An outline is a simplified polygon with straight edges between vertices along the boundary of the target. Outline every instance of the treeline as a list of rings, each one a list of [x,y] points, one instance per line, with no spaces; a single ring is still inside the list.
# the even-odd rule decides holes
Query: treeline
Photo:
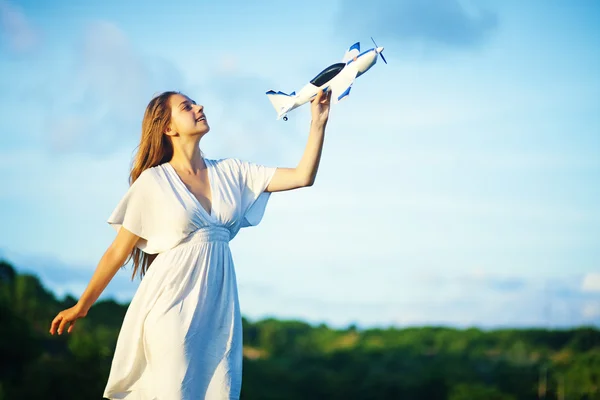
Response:
[[[271,319],[253,322],[244,319],[244,371],[242,399],[254,400],[339,399],[511,400],[524,399],[600,399],[600,331],[592,326],[569,330],[513,329],[489,331],[435,327],[360,330],[352,326],[338,331],[324,325],[312,326],[301,321],[282,321]],[[48,333],[50,322],[57,312],[75,304],[76,299],[69,296],[60,300],[44,287],[36,276],[17,273],[9,263],[0,260],[0,400],[27,399],[87,400],[101,399],[117,337],[127,306],[113,301],[100,301],[93,306],[85,319],[78,321],[75,332],[70,335],[52,336]]]

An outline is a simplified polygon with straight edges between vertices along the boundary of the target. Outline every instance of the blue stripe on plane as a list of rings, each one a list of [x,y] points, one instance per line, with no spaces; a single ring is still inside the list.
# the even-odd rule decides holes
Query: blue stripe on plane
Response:
[[[348,52],[349,52],[355,49],[360,52],[360,42],[357,42],[351,46],[348,50]],[[346,62],[346,66],[354,61],[354,58],[352,58]],[[361,55],[359,55],[355,57],[357,58]]]
[[[287,97],[293,96],[296,94],[294,90],[292,93],[288,94],[284,92],[280,91],[279,91],[270,90],[265,93],[268,95],[280,95],[289,96]]]
[[[351,88],[351,86],[349,87],[338,97],[338,101],[339,101],[343,98],[349,95]]]
[[[364,51],[357,56],[357,58],[362,56],[370,52],[376,50],[373,48],[371,49],[369,49]]]
[[[356,60],[357,59],[366,54],[372,51],[375,51],[375,49],[373,48],[366,50],[361,53],[360,54],[356,56]],[[353,62],[354,60],[354,58],[347,62],[347,65]]]

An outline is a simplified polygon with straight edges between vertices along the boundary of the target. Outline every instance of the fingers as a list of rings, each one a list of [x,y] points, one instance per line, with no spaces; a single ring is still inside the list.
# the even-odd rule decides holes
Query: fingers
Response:
[[[332,91],[330,90],[328,90],[326,94],[321,93],[321,95],[315,99],[317,103],[318,104],[325,105],[329,106],[330,102],[332,95]]]
[[[67,331],[67,333],[71,333],[75,325],[76,321],[77,320],[73,320],[70,325]]]
[[[51,324],[50,332],[53,336],[56,331],[56,329],[58,325],[62,319],[63,318],[61,313],[59,313],[54,319]]]
[[[322,88],[318,90],[315,97],[311,100],[311,102],[320,103],[323,96],[323,90]]]
[[[325,95],[323,89],[319,89],[317,92],[316,96],[310,101],[311,103],[322,104],[329,104],[332,96],[332,91],[330,90],[329,89]]]
[[[67,323],[69,322],[67,318],[63,318],[58,328],[58,333],[59,335],[62,334]]]
[[[63,312],[60,312],[51,323],[50,334],[54,335],[57,331],[59,335],[61,335],[67,323],[71,322],[67,332],[69,333],[72,331],[75,324],[75,320],[70,321],[70,318],[67,318]]]

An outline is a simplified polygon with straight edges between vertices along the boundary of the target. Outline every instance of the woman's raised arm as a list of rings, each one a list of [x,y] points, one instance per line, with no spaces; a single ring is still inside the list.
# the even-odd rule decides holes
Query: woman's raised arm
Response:
[[[273,192],[289,190],[312,185],[315,181],[322,152],[325,130],[329,116],[331,90],[325,94],[321,89],[311,103],[311,111],[312,117],[309,135],[304,153],[297,167],[293,168],[278,168],[266,190],[268,192]]]

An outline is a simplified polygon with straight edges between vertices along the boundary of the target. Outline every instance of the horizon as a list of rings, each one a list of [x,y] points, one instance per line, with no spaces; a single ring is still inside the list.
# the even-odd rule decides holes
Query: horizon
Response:
[[[600,327],[591,324],[587,324],[566,326],[519,326],[508,325],[488,326],[464,325],[464,326],[441,323],[436,323],[432,321],[427,324],[387,325],[373,325],[363,326],[353,323],[338,325],[329,325],[326,321],[310,320],[290,317],[288,318],[279,317],[275,315],[262,315],[258,317],[252,318],[242,313],[242,317],[250,323],[254,324],[270,320],[275,320],[283,323],[292,322],[296,322],[308,325],[315,328],[323,325],[331,330],[339,330],[343,331],[352,330],[362,331],[379,330],[402,330],[418,328],[429,328],[434,329],[438,328],[447,329],[458,331],[466,331],[474,329],[484,332],[495,332],[507,330],[525,331],[538,330],[550,332],[562,332],[591,329],[599,331]],[[33,270],[15,270],[17,274],[27,274],[33,276],[39,281],[43,288],[47,290],[59,301],[64,301],[68,299],[74,299],[76,302],[78,298],[71,293],[65,293],[61,296],[57,296]],[[113,302],[122,307],[129,307],[129,301],[125,300],[121,301],[114,297],[106,296],[102,296],[95,304],[103,302]],[[8,260],[0,257],[0,262],[6,262],[14,268],[15,266]]]

